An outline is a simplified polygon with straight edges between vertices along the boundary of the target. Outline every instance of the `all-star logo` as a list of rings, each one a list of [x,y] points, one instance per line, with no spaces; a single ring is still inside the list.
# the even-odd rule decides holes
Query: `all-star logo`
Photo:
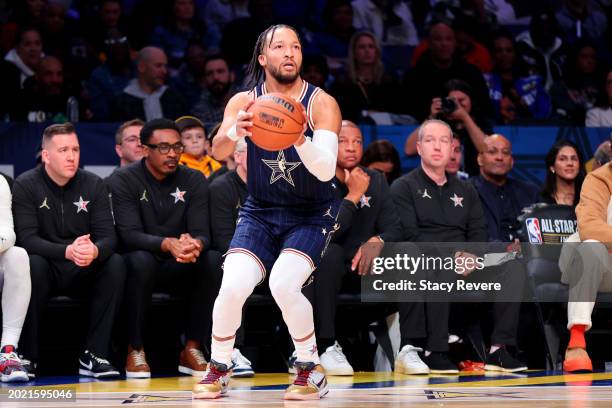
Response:
[[[326,228],[322,228],[321,234],[322,233],[324,235],[326,235],[328,231],[327,230]]]
[[[142,194],[140,198],[140,201],[144,201],[148,202],[147,194],[147,190],[145,189]]]
[[[170,193],[170,195],[174,197],[174,203],[176,204],[178,201],[185,202],[184,195],[185,197],[186,191],[182,191],[177,187],[176,186],[176,190],[174,193]]]
[[[465,198],[457,196],[455,192],[453,196],[454,197],[450,197],[450,200],[452,200],[454,204],[454,207],[461,206],[459,207],[463,207],[462,201]]]
[[[77,208],[77,214],[81,212],[82,211],[88,212],[87,205],[88,205],[90,201],[84,201],[81,195],[79,198],[79,201],[73,203]]]
[[[261,159],[272,171],[270,180],[270,184],[274,184],[278,180],[282,178],[295,188],[295,185],[291,175],[291,172],[301,164],[301,162],[288,162],[285,160],[284,151],[280,150],[276,160],[269,160]]]
[[[49,210],[50,210],[50,208],[47,202],[47,198],[46,195],[43,201],[39,207],[40,209],[45,208]]]
[[[360,202],[361,208],[365,207],[366,206],[371,208],[370,205],[371,196],[362,195],[361,199],[360,197]]]

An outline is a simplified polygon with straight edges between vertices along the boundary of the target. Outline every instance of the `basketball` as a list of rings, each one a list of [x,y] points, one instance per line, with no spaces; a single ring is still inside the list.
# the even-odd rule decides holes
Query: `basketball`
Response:
[[[254,114],[252,121],[253,125],[251,138],[254,143],[261,148],[270,151],[277,151],[285,149],[293,145],[303,132],[304,118],[302,111],[302,105],[289,96],[279,93],[269,93],[258,97],[255,102],[247,111]]]

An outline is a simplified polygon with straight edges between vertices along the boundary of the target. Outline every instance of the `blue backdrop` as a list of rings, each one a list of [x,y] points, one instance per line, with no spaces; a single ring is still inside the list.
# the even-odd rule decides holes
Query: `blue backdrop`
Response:
[[[561,139],[569,139],[577,144],[586,158],[590,158],[598,145],[610,136],[612,129],[606,128],[540,127],[496,127],[494,132],[503,134],[512,142],[515,161],[513,176],[524,180],[528,180],[539,184],[543,179],[545,173],[544,164],[544,156],[555,141]],[[42,132],[46,125],[42,124],[2,123],[0,127],[0,170],[16,176],[34,166],[36,152],[40,142]],[[117,123],[95,124],[82,123],[76,125],[82,148],[81,159],[82,166],[108,166],[109,170],[119,162],[114,150],[114,134],[118,127]],[[402,158],[402,168],[405,173],[418,165],[418,157],[406,157],[403,152],[403,145],[407,137],[413,130],[414,126],[362,126],[365,145],[376,139],[388,139],[396,146]]]

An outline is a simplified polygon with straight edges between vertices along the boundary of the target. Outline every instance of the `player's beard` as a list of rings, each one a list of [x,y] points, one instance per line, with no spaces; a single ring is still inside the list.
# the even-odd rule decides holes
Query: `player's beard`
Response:
[[[299,76],[300,68],[299,66],[294,73],[290,74],[282,74],[279,68],[271,66],[269,67],[269,71],[272,77],[279,83],[284,85],[288,85],[294,83]]]

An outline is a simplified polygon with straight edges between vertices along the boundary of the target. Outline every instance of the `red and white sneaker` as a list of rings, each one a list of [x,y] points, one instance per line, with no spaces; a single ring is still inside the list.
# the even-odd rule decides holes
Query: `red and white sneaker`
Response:
[[[231,372],[226,364],[219,363],[213,360],[211,360],[202,380],[193,386],[192,394],[192,398],[197,399],[215,399],[227,394]]]
[[[0,350],[0,380],[3,382],[25,382],[29,381],[28,373],[23,366],[21,361],[16,353],[13,346],[7,345]]]
[[[284,395],[284,400],[314,400],[322,398],[329,392],[328,385],[323,367],[320,365],[316,365],[312,362],[296,362],[295,365],[297,372],[296,377],[292,385],[287,388]]]

